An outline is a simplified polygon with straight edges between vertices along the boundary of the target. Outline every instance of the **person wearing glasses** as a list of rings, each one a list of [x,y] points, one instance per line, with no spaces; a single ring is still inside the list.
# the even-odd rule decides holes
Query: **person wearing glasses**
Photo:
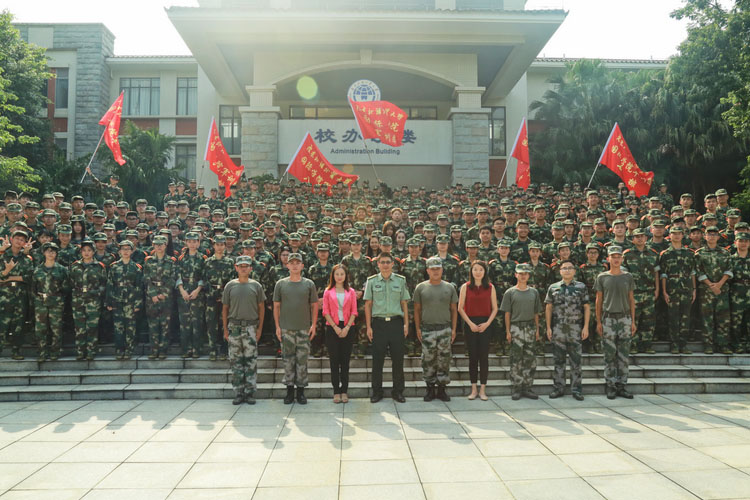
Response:
[[[585,284],[574,279],[576,268],[571,260],[565,260],[560,263],[559,271],[562,280],[551,285],[548,289],[545,300],[546,332],[548,340],[552,343],[552,349],[554,361],[553,390],[549,397],[553,399],[563,397],[565,390],[565,374],[566,356],[569,360],[571,369],[571,393],[576,400],[581,401],[585,398],[582,393],[582,371],[581,367],[582,349],[582,341],[589,336],[588,327],[590,316],[590,309],[588,289]]]
[[[391,350],[393,386],[391,396],[397,402],[406,402],[403,393],[405,385],[404,380],[403,361],[405,350],[405,339],[408,334],[408,307],[407,302],[410,298],[405,277],[393,273],[394,260],[390,253],[383,252],[375,259],[380,272],[367,280],[364,294],[367,335],[372,345],[373,364],[372,373],[372,389],[371,402],[376,403],[383,398],[382,378],[386,351]]]

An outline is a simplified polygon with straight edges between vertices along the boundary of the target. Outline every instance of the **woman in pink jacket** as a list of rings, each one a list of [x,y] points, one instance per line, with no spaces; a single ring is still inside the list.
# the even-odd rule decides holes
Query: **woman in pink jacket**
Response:
[[[325,336],[325,342],[329,355],[331,371],[331,378],[334,394],[333,403],[348,403],[348,392],[349,365],[354,334],[351,329],[357,315],[357,302],[355,290],[349,286],[349,272],[342,264],[338,264],[333,267],[329,282],[323,297],[323,313],[327,324]]]

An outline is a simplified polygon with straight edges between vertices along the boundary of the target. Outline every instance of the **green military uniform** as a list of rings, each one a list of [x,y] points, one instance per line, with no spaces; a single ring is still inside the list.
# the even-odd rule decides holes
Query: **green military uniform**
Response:
[[[412,296],[417,285],[427,279],[426,264],[426,260],[419,256],[415,259],[408,255],[402,262],[402,273],[406,280],[407,286],[410,296]],[[421,346],[416,337],[416,332],[414,322],[414,305],[413,298],[407,301],[410,321],[409,328],[409,334],[406,341],[406,349],[408,357],[415,357],[420,356]],[[418,241],[414,240],[409,240],[409,245],[419,245]]]
[[[731,323],[732,343],[736,353],[750,352],[750,335],[749,331],[750,323],[750,254],[744,258],[735,253],[730,259],[731,268],[733,275],[729,283],[729,287],[731,311]],[[750,239],[749,233],[740,233],[736,239]]]
[[[146,257],[143,268],[143,277],[145,292],[145,303],[146,315],[148,319],[151,349],[150,359],[160,358],[165,359],[167,354],[169,326],[172,314],[173,295],[176,278],[176,258],[165,254],[161,259],[154,255]],[[162,237],[154,238],[155,242],[162,242],[166,245],[166,238]]]
[[[177,297],[180,323],[180,340],[183,359],[191,356],[198,359],[201,341],[200,337],[202,330],[204,314],[205,295],[202,290],[205,284],[203,280],[206,257],[198,252],[192,255],[187,251],[178,258],[176,269],[176,281],[175,286],[179,289],[180,285],[189,294],[201,287],[201,291],[194,300],[185,300],[181,295]],[[185,240],[198,239],[198,235],[194,233],[188,233]]]
[[[641,251],[634,247],[623,252],[623,266],[633,277],[635,284],[634,296],[636,307],[636,318],[637,330],[633,340],[638,352],[647,353],[653,353],[651,346],[654,334],[656,294],[654,273],[660,270],[658,263],[659,256],[655,250],[646,247]],[[637,234],[643,234],[643,229],[636,229]]]
[[[0,340],[6,345],[12,347],[13,359],[23,359],[20,353],[20,349],[23,342],[23,331],[29,308],[29,296],[31,279],[34,268],[33,259],[20,251],[16,256],[9,247],[0,257]],[[6,274],[5,269],[8,262],[15,262],[14,267]],[[18,234],[26,234],[19,231]]]
[[[488,272],[490,280],[496,288],[497,297],[502,297],[506,291],[515,284],[515,266],[518,263],[509,258],[504,261],[498,257],[492,260],[488,263]],[[498,356],[504,355],[508,355],[508,345],[506,339],[505,321],[502,315],[498,314],[495,321],[496,327],[497,348],[496,352]],[[510,240],[501,240],[497,246],[510,246]]]
[[[363,253],[358,260],[351,253],[342,259],[341,264],[348,270],[350,281],[350,286],[354,288],[357,292],[364,292],[364,288],[368,277],[373,274],[373,266],[372,261]],[[357,333],[354,349],[354,355],[359,358],[364,357],[366,347],[369,342],[367,336],[364,309],[364,301],[360,298],[357,303],[358,314],[354,326]],[[361,243],[361,237],[357,236],[352,239]],[[410,258],[408,256],[404,263]]]
[[[80,259],[70,266],[70,284],[72,292],[72,312],[75,329],[75,340],[78,359],[88,358],[86,359],[93,360],[97,350],[98,332],[99,322],[103,306],[107,280],[107,267],[102,263],[93,259],[89,264]],[[89,244],[93,249],[93,242],[86,242],[82,244]]]
[[[696,274],[694,252],[684,246],[678,249],[671,246],[662,252],[659,257],[660,277],[666,283],[664,291],[668,294],[670,302],[667,306],[670,340],[672,353],[682,352],[689,353],[686,345],[689,333],[689,318],[694,290],[693,283],[693,278]],[[670,232],[674,232],[682,229],[673,227]]]
[[[315,285],[319,299],[322,299],[324,292],[328,285],[332,271],[333,265],[330,260],[324,265],[319,261],[310,266],[308,273],[308,277]],[[322,333],[313,339],[311,348],[314,357],[320,357],[324,355],[325,346],[324,342],[325,320],[321,306],[318,312],[318,317],[314,319],[317,323],[317,331]],[[319,243],[317,247],[317,251],[329,251],[330,256],[329,246],[325,243]]]
[[[206,288],[205,322],[210,356],[215,359],[217,354],[221,354],[223,341],[222,330],[219,326],[222,319],[222,304],[221,299],[224,288],[227,283],[236,277],[234,263],[231,258],[224,256],[220,258],[214,255],[205,261],[204,274],[203,280]],[[215,241],[224,241],[224,237],[216,235]],[[261,283],[259,278],[250,278]],[[261,279],[266,279],[265,275]]]
[[[587,262],[580,266],[576,277],[585,284],[589,292],[589,297],[590,303],[595,303],[596,294],[594,287],[596,277],[600,274],[607,271],[607,266],[598,260],[596,264],[592,265]],[[590,335],[588,341],[588,346],[589,352],[601,353],[601,341],[599,337],[595,335]],[[594,314],[590,314],[589,331],[594,332],[596,327]],[[595,248],[601,252],[601,246],[597,243],[589,243],[588,248]]]
[[[31,293],[34,299],[35,333],[39,349],[39,358],[56,360],[60,356],[62,335],[62,324],[65,295],[69,293],[70,285],[68,271],[65,267],[55,262],[50,268],[44,262],[33,271],[31,279]],[[46,243],[41,250],[53,249],[57,252],[58,246],[53,243]]]
[[[702,282],[706,279],[714,283],[720,281],[725,274],[730,279],[733,275],[729,252],[725,249],[718,246],[712,249],[707,246],[698,250],[695,254],[696,268],[703,325],[703,336],[704,352],[713,354],[713,347],[725,354],[732,354],[729,348],[730,336],[730,321],[729,286],[725,283],[718,295],[714,294],[708,286]],[[715,231],[718,235],[718,228],[712,225],[707,231]]]
[[[136,313],[142,309],[143,305],[142,281],[143,275],[142,266],[130,260],[127,264],[120,259],[111,265],[108,275],[105,304],[108,308],[112,308],[113,316],[115,345],[118,355],[118,359],[129,359],[136,347]],[[124,241],[119,245],[129,245],[133,248],[132,242]]]

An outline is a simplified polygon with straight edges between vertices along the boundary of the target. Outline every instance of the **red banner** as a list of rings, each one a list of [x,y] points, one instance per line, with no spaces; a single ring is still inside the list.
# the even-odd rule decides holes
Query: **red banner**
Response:
[[[355,117],[364,139],[378,139],[384,144],[396,147],[402,146],[404,131],[404,126],[407,118],[407,114],[397,106],[387,101],[377,101],[361,102],[350,100],[349,101]]]
[[[124,90],[100,120],[98,124],[107,126],[104,136],[105,142],[112,152],[115,160],[120,166],[127,163],[122,156],[119,141],[119,133],[124,95]]]
[[[636,162],[629,148],[617,123],[616,123],[606,144],[598,163],[604,165],[620,177],[626,185],[629,190],[634,191],[637,196],[641,196],[648,195],[653,181],[654,173],[641,171]]]
[[[304,138],[300,146],[291,161],[286,171],[302,182],[306,182],[312,185],[323,185],[328,186],[328,194],[331,195],[331,187],[340,182],[349,187],[358,180],[359,176],[352,174],[347,174],[339,170],[330,163],[324,156],[315,143],[309,131]]]
[[[205,155],[205,160],[209,162],[211,171],[217,174],[220,187],[223,184],[225,191],[225,198],[230,196],[230,186],[236,184],[244,169],[244,165],[236,166],[233,162],[222,143],[215,120],[212,118]]]
[[[515,184],[525,190],[529,187],[530,181],[530,165],[528,139],[527,125],[526,118],[524,117],[510,156],[518,160],[518,164],[516,170],[516,175]]]

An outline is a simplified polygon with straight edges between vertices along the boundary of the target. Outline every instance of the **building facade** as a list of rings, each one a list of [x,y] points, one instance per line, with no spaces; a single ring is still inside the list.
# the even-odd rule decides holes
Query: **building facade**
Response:
[[[341,169],[370,180],[381,179],[390,184],[439,188],[453,183],[499,182],[507,166],[507,178],[515,178],[515,163],[506,161],[512,139],[531,102],[540,98],[549,87],[546,79],[565,70],[565,59],[537,59],[538,54],[563,21],[566,13],[560,10],[525,10],[525,0],[365,0],[355,3],[343,0],[199,0],[199,7],[171,7],[166,13],[192,52],[193,56],[114,56],[114,38],[104,25],[18,24],[24,39],[46,48],[56,77],[47,93],[54,104],[66,102],[49,110],[55,124],[56,142],[73,156],[92,152],[103,129],[96,122],[121,91],[126,92],[122,118],[176,137],[173,165],[181,175],[195,178],[207,187],[216,186],[216,178],[202,159],[211,119],[215,117],[226,148],[249,176],[268,174],[280,178],[306,133],[310,132],[330,161]],[[398,104],[408,115],[403,147],[393,148],[360,138],[348,101],[352,91],[359,98],[377,97]],[[627,69],[663,67],[664,61],[614,61],[610,64]]]

